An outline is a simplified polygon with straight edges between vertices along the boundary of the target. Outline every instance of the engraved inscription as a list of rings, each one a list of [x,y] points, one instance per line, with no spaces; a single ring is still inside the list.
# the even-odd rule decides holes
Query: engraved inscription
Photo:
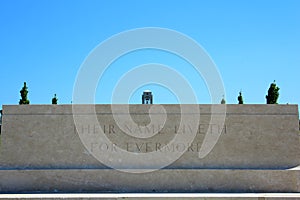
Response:
[[[123,131],[114,124],[106,124],[101,126],[96,124],[82,124],[78,130],[82,134],[94,134],[101,133],[101,129],[104,134],[109,134],[124,133],[124,131]],[[153,125],[149,127],[145,126],[140,126],[132,127],[128,125],[124,125],[125,129],[125,134],[128,133],[137,133],[144,134],[155,133],[162,134],[161,129],[162,131],[162,126],[163,125],[159,124],[157,125]],[[226,134],[227,132],[227,125],[219,126],[221,125],[215,124],[198,124],[197,134],[204,134],[208,133],[209,134],[213,133],[222,132],[222,134]],[[173,130],[172,133],[177,134],[188,134],[193,133],[193,131],[192,127],[188,124],[184,124],[180,127],[177,125],[170,129]],[[74,130],[76,131],[76,129],[74,126]]]

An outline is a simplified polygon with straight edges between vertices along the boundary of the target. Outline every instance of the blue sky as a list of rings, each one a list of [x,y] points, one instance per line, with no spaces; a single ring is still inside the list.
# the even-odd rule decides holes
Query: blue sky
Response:
[[[237,103],[238,92],[242,90],[245,103],[254,104],[265,104],[265,95],[270,84],[274,79],[280,88],[279,103],[300,103],[299,81],[300,63],[300,1],[296,0],[279,1],[267,0],[224,1],[220,0],[203,1],[147,0],[140,1],[126,0],[112,0],[108,1],[92,0],[35,0],[0,0],[0,7],[0,92],[0,105],[7,104],[18,104],[22,85],[25,80],[29,88],[29,99],[32,104],[49,104],[55,92],[58,96],[60,104],[71,104],[74,83],[81,64],[93,49],[102,42],[114,35],[127,30],[146,27],[158,27],[171,29],[182,33],[194,39],[205,49],[215,63],[222,77],[226,93],[226,101],[233,104]],[[183,60],[167,52],[152,50],[145,50],[131,53],[122,57],[112,64],[99,83],[95,98],[95,103],[112,103],[111,95],[118,80],[129,71],[139,65],[149,63],[161,63],[167,65],[177,71],[189,81],[196,94],[198,103],[211,103],[208,90],[203,77],[195,76],[191,66]],[[131,95],[127,102],[117,103],[141,103],[141,93],[143,89],[151,89],[154,94],[154,103],[179,103],[177,96],[166,87],[155,84],[141,86]]]

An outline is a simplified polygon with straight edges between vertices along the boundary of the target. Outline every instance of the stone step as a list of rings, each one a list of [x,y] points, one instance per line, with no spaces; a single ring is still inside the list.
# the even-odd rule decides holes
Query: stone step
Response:
[[[0,194],[0,199],[121,199],[125,199],[129,200],[134,199],[160,200],[161,199],[193,199],[202,200],[213,199],[240,200],[293,200],[300,199],[300,193],[120,193],[109,193],[111,194],[103,193],[63,193],[57,194],[51,193],[53,194]]]
[[[300,192],[300,170],[195,170],[164,169],[147,173],[128,173],[110,169],[81,169],[76,170],[72,169],[62,169],[50,170],[0,170],[0,193],[36,193],[41,192],[45,193],[61,192],[68,193],[85,192],[138,193],[143,192],[166,193],[191,192],[218,193],[222,192],[229,193],[241,192],[252,193],[260,193],[264,192],[271,193],[291,193]]]

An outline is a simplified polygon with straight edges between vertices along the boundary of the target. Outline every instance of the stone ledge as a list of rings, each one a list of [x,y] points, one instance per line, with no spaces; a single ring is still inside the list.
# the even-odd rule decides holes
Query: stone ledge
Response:
[[[292,200],[300,198],[300,193],[109,193],[111,194],[103,193],[65,193],[55,194],[0,194],[0,199],[21,199],[19,198],[26,199],[129,199],[146,199],[148,200],[153,199],[157,200],[164,199],[193,199],[197,198],[198,200],[215,199],[222,199],[226,198],[228,200],[237,200],[241,199],[254,200],[273,200],[278,199],[282,200],[283,199],[287,200],[291,199]]]
[[[0,170],[0,193],[35,193],[40,192],[44,193],[59,192],[72,192],[99,192],[112,193],[117,192],[124,193],[139,192],[170,193],[185,192],[218,193],[222,192],[229,193],[266,193],[293,193],[300,192],[299,184],[300,170],[172,170],[166,169],[148,173],[142,173],[136,174],[130,173],[126,173],[110,169],[104,169],[102,170]]]

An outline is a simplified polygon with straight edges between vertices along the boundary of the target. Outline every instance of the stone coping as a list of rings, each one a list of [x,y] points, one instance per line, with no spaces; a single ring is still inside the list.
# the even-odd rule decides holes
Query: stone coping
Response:
[[[200,109],[200,114],[204,115],[211,115],[211,109],[213,105],[215,108],[223,110],[224,106],[226,106],[226,115],[298,115],[298,105],[290,104],[289,105],[283,104],[245,104],[241,105],[233,104],[228,104],[224,105],[218,104],[150,104],[113,104],[116,111],[114,114],[127,114],[124,111],[124,107],[129,106],[130,114],[139,114],[148,115],[148,111],[150,107],[154,106],[163,106],[166,110],[168,114],[199,114],[198,112],[192,112],[185,113],[181,113],[180,106],[186,106],[186,108],[193,108],[193,106],[198,105]],[[72,107],[75,106],[77,111],[76,114],[92,114],[96,111],[96,114],[112,114],[111,108],[112,104],[80,104],[76,105],[68,104],[61,105],[3,105],[3,115],[68,115],[73,114]],[[219,112],[213,114],[224,114]],[[160,112],[155,114],[161,114]],[[239,109],[242,107],[244,109]]]

